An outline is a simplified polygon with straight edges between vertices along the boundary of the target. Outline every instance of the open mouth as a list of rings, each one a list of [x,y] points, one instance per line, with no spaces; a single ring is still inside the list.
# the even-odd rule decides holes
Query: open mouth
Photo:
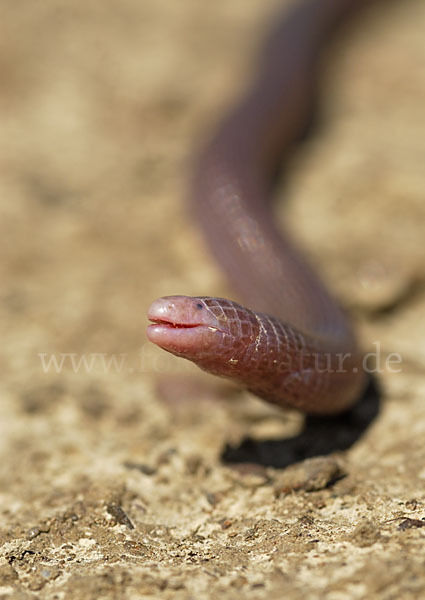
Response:
[[[205,349],[219,343],[219,338],[225,334],[219,327],[213,314],[205,310],[201,310],[204,306],[199,299],[181,296],[169,296],[154,301],[148,311],[149,326],[147,328],[147,338],[160,347],[173,353],[184,356],[197,356],[205,352]]]
[[[199,301],[194,302],[193,298],[175,296],[177,297],[167,297],[156,300],[151,306],[148,312],[149,325],[146,332],[149,340],[158,346],[174,354],[191,359],[204,356],[208,348],[216,347],[224,333],[217,325],[214,316],[207,311],[201,311],[202,306]]]
[[[169,321],[163,319],[151,318],[150,321],[151,321],[153,325],[161,325],[171,329],[186,329],[195,328],[200,326],[200,324],[193,324],[177,323]]]

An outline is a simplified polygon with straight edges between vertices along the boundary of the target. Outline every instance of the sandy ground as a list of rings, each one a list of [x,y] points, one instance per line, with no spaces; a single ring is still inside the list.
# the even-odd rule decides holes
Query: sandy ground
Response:
[[[280,190],[279,212],[325,278],[351,312],[365,348],[379,352],[377,380],[382,394],[372,393],[344,419],[316,421],[272,409],[244,393],[199,375],[195,369],[149,346],[144,335],[146,309],[153,299],[164,294],[231,294],[230,288],[208,253],[185,208],[185,187],[192,154],[248,80],[260,39],[282,2],[265,0],[223,2],[123,0],[21,2],[2,0],[0,8],[0,367],[0,599],[277,598],[416,598],[425,596],[425,292],[424,251],[425,185],[425,5],[423,1],[385,2],[363,16],[332,46],[324,75],[320,126],[292,161]],[[384,363],[393,351],[402,357],[392,373]]]

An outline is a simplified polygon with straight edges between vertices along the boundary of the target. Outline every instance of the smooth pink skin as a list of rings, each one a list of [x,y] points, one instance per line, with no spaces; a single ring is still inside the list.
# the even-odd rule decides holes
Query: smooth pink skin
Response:
[[[290,406],[309,413],[330,414],[344,410],[356,401],[365,386],[366,378],[353,333],[346,316],[288,237],[276,227],[270,205],[271,175],[279,163],[279,157],[288,151],[304,131],[314,104],[317,61],[322,47],[341,20],[371,0],[305,0],[296,4],[270,36],[264,50],[258,78],[234,111],[230,113],[197,160],[190,193],[191,207],[215,256],[251,310],[229,300],[211,297],[172,296],[155,300],[147,315],[154,323],[148,327],[148,338],[163,349],[192,361],[206,371],[234,379],[265,400],[285,407]]]
[[[201,298],[190,298],[182,296],[168,296],[154,301],[148,311],[148,317],[154,324],[148,326],[147,335],[149,340],[164,349],[178,355],[197,355],[201,349],[210,348],[214,351],[219,345],[225,329],[225,323],[221,323],[207,308]]]

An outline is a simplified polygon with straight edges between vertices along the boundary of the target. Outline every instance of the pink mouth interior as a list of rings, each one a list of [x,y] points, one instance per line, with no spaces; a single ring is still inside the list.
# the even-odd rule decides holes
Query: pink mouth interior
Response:
[[[199,324],[191,324],[175,323],[161,319],[150,319],[153,325],[160,325],[165,326],[169,328],[176,329],[183,329],[194,328],[199,327]]]

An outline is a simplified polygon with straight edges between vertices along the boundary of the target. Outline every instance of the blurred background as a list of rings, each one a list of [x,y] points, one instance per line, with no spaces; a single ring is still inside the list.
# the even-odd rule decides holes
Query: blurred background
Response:
[[[146,310],[155,297],[171,294],[232,295],[231,288],[205,248],[184,201],[192,157],[254,74],[257,54],[271,21],[293,2],[272,0],[237,0],[213,3],[130,0],[18,2],[0,1],[0,427],[0,539],[3,550],[0,576],[13,590],[75,593],[92,584],[95,598],[107,560],[116,559],[106,593],[124,594],[124,573],[136,556],[140,564],[128,576],[138,593],[155,590],[207,591],[212,578],[200,572],[194,576],[185,562],[191,551],[200,561],[206,551],[192,548],[195,529],[207,538],[235,508],[235,497],[222,491],[237,486],[239,520],[247,528],[253,517],[280,516],[273,493],[244,492],[219,462],[223,446],[249,435],[262,440],[296,434],[301,424],[297,415],[285,416],[234,390],[198,378],[194,369],[146,344]],[[294,156],[277,192],[278,212],[325,279],[354,317],[365,349],[379,341],[384,356],[396,351],[404,357],[401,375],[380,374],[386,408],[378,425],[353,451],[352,458],[361,480],[378,456],[386,458],[374,475],[381,497],[423,496],[421,482],[425,348],[424,224],[425,220],[425,44],[424,40],[425,4],[420,0],[378,3],[359,17],[329,46],[323,72],[317,131]],[[219,565],[229,584],[249,594],[256,582],[270,591],[282,585],[253,561],[241,581],[238,577],[248,555],[220,555]],[[314,585],[314,574],[326,587],[326,566],[311,567],[308,577],[286,581],[293,595]],[[285,567],[290,574],[304,555],[292,546],[295,559]],[[187,558],[167,563],[169,548]],[[71,562],[64,540],[85,566]],[[119,510],[136,523],[134,533]],[[223,552],[229,540],[214,539]],[[367,583],[370,594],[376,584],[376,574]],[[95,542],[77,546],[82,535]],[[154,559],[159,568],[153,575],[148,567]],[[214,594],[221,589],[215,570]]]

